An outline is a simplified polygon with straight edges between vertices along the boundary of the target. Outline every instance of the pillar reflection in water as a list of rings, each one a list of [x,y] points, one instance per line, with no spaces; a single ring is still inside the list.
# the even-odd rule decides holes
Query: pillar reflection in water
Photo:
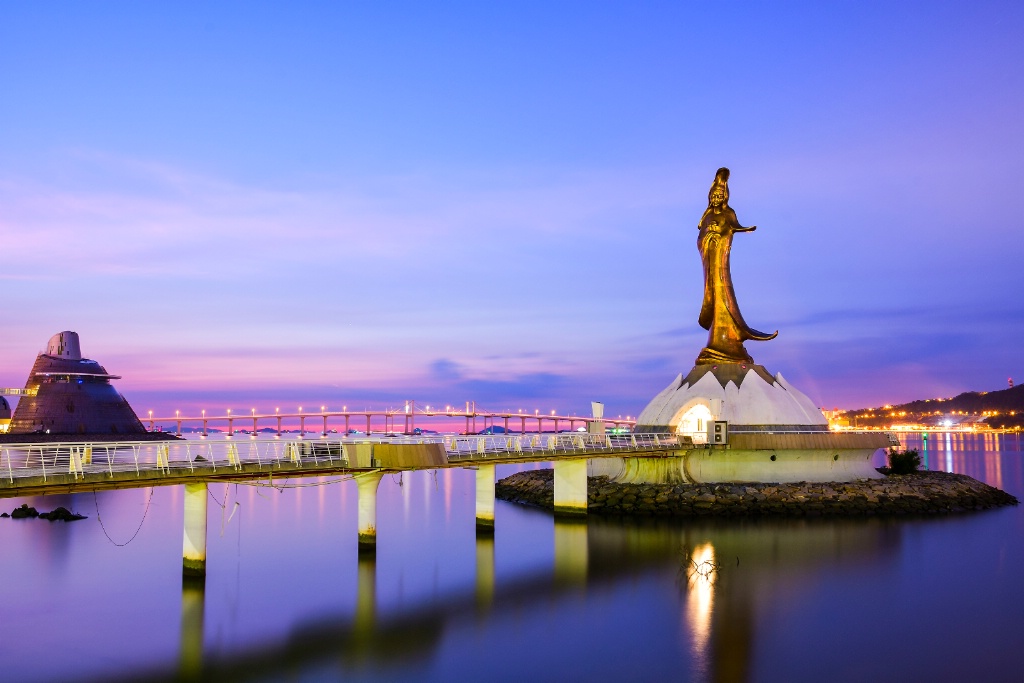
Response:
[[[376,556],[372,554],[361,553],[358,560],[357,571],[357,586],[356,607],[353,622],[353,634],[357,640],[369,638],[372,634],[376,624]]]
[[[202,680],[205,603],[205,577],[184,576],[182,586],[179,663],[179,679],[184,680]]]
[[[476,604],[479,611],[488,611],[493,601],[495,589],[495,543],[493,535],[477,533],[475,549],[476,561],[475,596]]]
[[[579,518],[555,516],[554,521],[554,578],[557,585],[564,586],[577,586],[585,589],[587,581],[589,559],[588,534],[587,518]]]

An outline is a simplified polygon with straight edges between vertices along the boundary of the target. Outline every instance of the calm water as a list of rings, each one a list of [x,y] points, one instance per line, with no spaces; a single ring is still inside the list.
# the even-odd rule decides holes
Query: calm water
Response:
[[[495,538],[477,541],[473,519],[474,472],[452,470],[384,478],[379,493],[377,561],[358,561],[356,550],[356,494],[353,482],[302,480],[308,486],[283,490],[212,484],[206,590],[181,586],[182,491],[178,487],[1,501],[7,511],[24,501],[46,510],[61,504],[90,516],[74,524],[0,519],[3,591],[0,649],[4,680],[151,679],[189,673],[201,662],[222,667],[219,680],[719,680],[723,681],[1024,680],[1024,506],[936,519],[640,523],[592,519],[584,525],[557,523],[546,513],[498,502]],[[967,473],[1024,499],[1024,471],[1018,438],[932,435],[927,446],[929,468]],[[713,580],[686,576],[686,555],[721,565]]]

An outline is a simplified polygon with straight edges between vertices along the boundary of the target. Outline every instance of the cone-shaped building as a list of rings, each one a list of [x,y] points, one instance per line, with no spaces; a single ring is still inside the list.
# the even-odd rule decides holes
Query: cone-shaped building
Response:
[[[64,331],[52,336],[45,352],[38,355],[26,384],[26,389],[36,389],[38,393],[21,398],[14,412],[9,432],[13,434],[47,433],[52,434],[144,434],[146,430],[124,397],[119,394],[109,381],[120,377],[109,374],[97,361],[82,358],[78,334],[70,331]]]

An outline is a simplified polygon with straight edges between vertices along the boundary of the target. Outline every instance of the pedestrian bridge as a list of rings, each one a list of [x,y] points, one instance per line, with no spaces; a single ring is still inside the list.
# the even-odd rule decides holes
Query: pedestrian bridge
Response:
[[[0,498],[6,497],[178,484],[196,480],[213,481],[355,473],[377,470],[394,471],[451,467],[474,467],[502,462],[532,462],[677,451],[680,439],[668,434],[610,434],[563,433],[472,436],[439,435],[435,436],[253,439],[249,438],[154,441],[86,441],[80,442],[0,444]]]
[[[479,533],[494,533],[495,467],[498,463],[553,462],[555,511],[559,514],[582,515],[587,509],[587,462],[589,458],[627,456],[667,457],[690,439],[666,434],[595,434],[577,433],[497,435],[307,439],[297,438],[147,441],[0,444],[0,498],[184,484],[183,572],[187,575],[205,576],[208,488],[210,482],[250,481],[273,486],[274,480],[326,475],[352,479],[357,483],[359,544],[360,552],[376,552],[376,498],[379,482],[387,472],[458,467],[476,469],[476,525]]]

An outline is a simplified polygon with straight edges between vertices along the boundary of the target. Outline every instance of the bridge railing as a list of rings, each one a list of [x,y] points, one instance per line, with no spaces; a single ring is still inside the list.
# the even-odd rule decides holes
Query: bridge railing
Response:
[[[491,456],[513,457],[524,453],[529,454],[541,451],[564,455],[581,452],[660,449],[678,445],[678,440],[673,436],[665,434],[596,434],[570,433],[547,434],[543,433],[522,435],[516,434],[445,436],[445,445],[450,461],[461,459],[465,460]]]
[[[580,453],[662,450],[678,445],[676,437],[664,434],[636,434],[604,435],[581,433],[542,434],[529,435],[428,436],[327,439],[272,439],[176,440],[172,441],[15,444],[0,444],[0,477],[13,484],[17,478],[40,477],[45,481],[54,476],[127,473],[160,470],[166,473],[177,472],[215,471],[225,468],[240,469],[244,464],[270,468],[279,465],[301,466],[308,463],[343,468],[349,466],[350,447],[360,444],[443,444],[449,461],[453,463],[483,459],[511,459],[541,455],[558,458]]]

